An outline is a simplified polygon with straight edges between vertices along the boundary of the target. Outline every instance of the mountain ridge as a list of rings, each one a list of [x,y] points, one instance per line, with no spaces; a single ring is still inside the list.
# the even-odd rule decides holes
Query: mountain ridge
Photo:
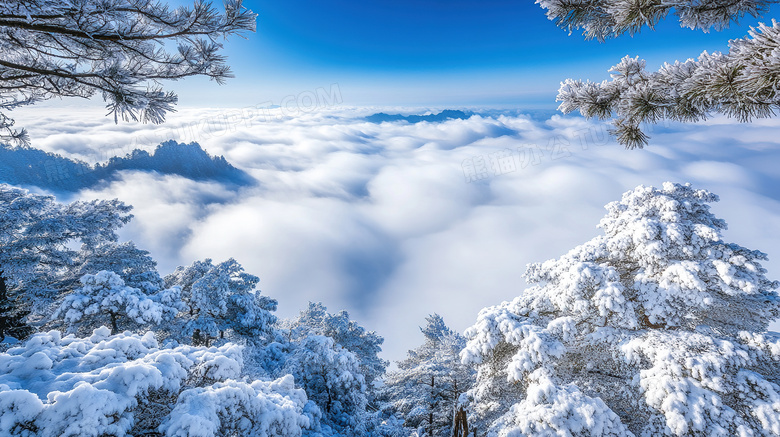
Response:
[[[441,122],[453,119],[469,119],[474,113],[457,110],[446,109],[436,114],[418,115],[387,114],[382,112],[373,114],[365,117],[367,121],[378,124],[384,122],[405,121],[410,123],[429,122]]]
[[[169,140],[158,145],[152,153],[139,149],[134,150],[123,157],[113,157],[104,163],[98,163],[93,166],[85,162],[64,157],[60,155],[29,147],[12,147],[8,145],[0,144],[0,182],[16,185],[31,185],[48,190],[73,192],[117,179],[119,172],[131,170],[181,176],[189,179],[201,181],[210,180],[242,186],[251,185],[256,182],[249,174],[233,166],[222,156],[211,156],[196,142],[187,144]]]

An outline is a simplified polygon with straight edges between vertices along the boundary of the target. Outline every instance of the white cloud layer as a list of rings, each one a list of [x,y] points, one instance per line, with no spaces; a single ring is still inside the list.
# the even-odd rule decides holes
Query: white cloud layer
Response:
[[[395,109],[330,107],[307,112],[245,108],[233,110],[183,109],[163,127],[112,123],[95,110],[33,108],[16,114],[18,124],[30,130],[36,147],[92,162],[139,147],[150,150],[161,140],[198,141],[210,154],[220,154],[259,180],[258,186],[236,191],[223,185],[131,172],[105,188],[78,193],[81,198],[119,198],[135,206],[135,219],[123,233],[154,254],[165,274],[177,265],[208,257],[220,261],[233,256],[260,279],[263,292],[280,300],[280,316],[292,316],[311,300],[324,302],[331,310],[348,309],[354,317],[386,338],[386,358],[397,359],[421,341],[417,328],[429,313],[439,312],[451,326],[461,330],[473,322],[480,308],[513,298],[526,287],[522,275],[526,264],[559,256],[599,233],[595,227],[604,212],[603,206],[639,184],[659,186],[663,181],[688,182],[721,195],[713,210],[730,224],[726,239],[770,254],[769,277],[780,279],[780,167],[779,119],[744,125],[720,118],[700,125],[672,125],[654,128],[650,148],[627,152],[606,136],[606,126],[577,117],[531,117],[509,113],[479,116],[436,124],[373,124],[361,120],[367,114]],[[509,158],[496,173],[490,170],[490,155],[509,149]],[[480,156],[488,166],[486,177],[467,183],[468,169],[478,170]]]

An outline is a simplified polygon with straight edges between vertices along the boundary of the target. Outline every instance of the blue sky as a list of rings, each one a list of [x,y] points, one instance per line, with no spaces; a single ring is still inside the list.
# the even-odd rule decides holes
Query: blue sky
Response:
[[[475,105],[536,107],[555,108],[554,99],[559,82],[568,77],[596,80],[607,79],[607,69],[625,55],[639,56],[648,60],[648,67],[656,68],[664,62],[696,56],[703,51],[727,50],[728,39],[744,36],[759,20],[750,18],[726,31],[709,33],[680,28],[674,17],[662,22],[655,32],[645,29],[642,33],[605,42],[584,41],[579,34],[570,35],[547,19],[542,8],[528,0],[393,0],[333,0],[328,2],[252,0],[244,4],[259,14],[257,34],[248,34],[246,40],[234,37],[226,43],[226,53],[237,77],[221,87],[196,78],[170,85],[181,94],[181,105],[198,106],[209,104],[224,106],[249,105],[264,101],[279,101],[283,96],[339,83],[346,105],[417,105],[442,106]]]

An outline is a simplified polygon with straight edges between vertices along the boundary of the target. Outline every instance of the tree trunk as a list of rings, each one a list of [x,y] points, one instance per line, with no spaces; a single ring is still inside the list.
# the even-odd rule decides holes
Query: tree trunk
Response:
[[[195,346],[200,346],[202,341],[201,335],[199,329],[194,329],[192,336],[192,345]]]
[[[467,415],[463,408],[459,406],[459,409],[455,411],[454,419],[452,437],[468,437],[469,430],[468,426]],[[476,436],[476,429],[475,431],[474,431]]]
[[[458,391],[457,380],[454,380],[454,394],[455,404],[453,410],[453,421],[451,437],[468,437],[469,429],[468,430],[467,416],[462,406],[458,405],[460,392]]]
[[[4,275],[4,271],[0,268],[0,341],[4,341],[7,335],[11,335],[20,340],[26,338],[32,331],[31,327],[24,320],[30,311],[22,307],[22,303],[18,298],[14,300],[14,297],[9,289],[8,282]]]
[[[324,386],[326,390],[326,392],[328,396],[328,400],[326,410],[328,414],[330,414],[333,401],[331,391],[328,384],[327,383],[326,371],[323,365],[322,373],[323,371],[322,377],[324,382]]]
[[[117,335],[118,333],[117,318],[117,314],[112,312],[113,313],[110,313],[112,329],[111,335]]]
[[[4,272],[0,269],[0,300],[6,300],[7,288],[4,276],[3,277]]]
[[[459,424],[458,415],[458,411],[455,409],[453,409],[453,417],[452,422],[451,437],[457,437],[461,435],[460,422]]]
[[[431,401],[429,413],[429,436],[433,437],[434,421],[435,397],[435,376],[431,376]]]
[[[7,299],[7,288],[4,276],[2,270],[0,270],[0,341],[3,341],[5,338],[5,334],[9,327],[7,318],[11,315],[7,314],[10,309],[10,304]]]

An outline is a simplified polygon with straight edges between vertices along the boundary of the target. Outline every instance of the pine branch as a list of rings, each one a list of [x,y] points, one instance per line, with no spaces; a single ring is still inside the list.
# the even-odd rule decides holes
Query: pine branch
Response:
[[[143,122],[162,123],[177,101],[176,95],[161,88],[157,81],[180,79],[193,76],[206,76],[220,84],[226,79],[233,77],[221,51],[221,41],[232,35],[255,30],[256,15],[242,6],[242,0],[226,0],[224,14],[219,14],[208,2],[198,1],[191,7],[182,7],[172,10],[162,2],[150,0],[87,0],[79,2],[43,0],[0,3],[0,90],[0,140],[23,145],[30,144],[25,130],[13,130],[13,121],[5,112],[22,105],[27,105],[56,97],[75,97],[88,98],[100,92],[115,120],[139,120]],[[163,47],[177,47],[171,53]]]
[[[750,30],[748,38],[732,40],[728,54],[702,52],[698,59],[666,64],[656,72],[645,72],[645,61],[635,58],[625,57],[610,70],[612,80],[595,83],[569,79],[562,83],[558,93],[559,110],[568,113],[577,110],[585,117],[603,119],[614,118],[612,134],[627,148],[640,148],[648,144],[648,136],[639,128],[642,123],[657,123],[663,120],[694,122],[704,120],[717,113],[745,122],[758,118],[772,117],[780,106],[780,60],[777,55],[780,44],[780,26],[773,20],[771,26],[762,24]]]
[[[707,31],[711,29],[719,31],[739,22],[744,16],[758,17],[767,12],[770,6],[778,0],[537,0],[536,3],[546,10],[548,18],[571,33],[581,29],[585,39],[596,39],[600,41],[627,33],[632,34],[638,33],[645,26],[651,29],[659,22],[670,14],[676,15],[682,27]]]

